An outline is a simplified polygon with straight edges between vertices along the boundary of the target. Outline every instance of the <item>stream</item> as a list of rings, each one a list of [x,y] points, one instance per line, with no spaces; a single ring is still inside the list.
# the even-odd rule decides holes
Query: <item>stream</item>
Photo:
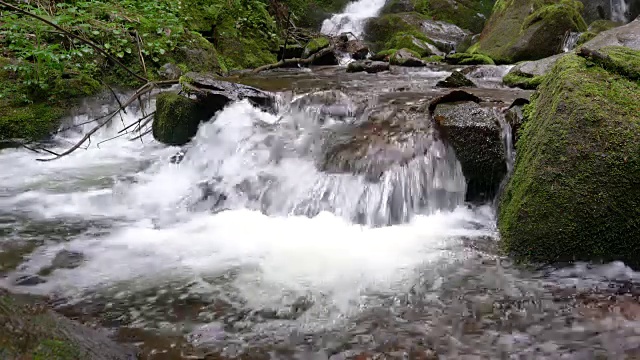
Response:
[[[312,104],[300,105],[301,95],[327,90],[340,91],[349,99],[368,108],[381,104],[416,107],[448,91],[435,88],[435,83],[449,75],[455,67],[443,66],[417,69],[398,69],[379,74],[348,74],[340,67],[277,71],[242,79],[246,83],[278,92],[277,112],[264,112],[243,101],[231,104],[202,126],[178,164],[169,159],[181,149],[158,144],[150,135],[137,141],[114,137],[122,127],[140,117],[142,109],[133,109],[96,134],[88,147],[53,162],[36,162],[42,156],[25,149],[0,149],[0,255],[4,273],[0,285],[14,291],[48,296],[50,303],[67,316],[112,330],[119,340],[140,345],[147,359],[512,359],[630,359],[640,356],[639,274],[619,263],[595,265],[583,263],[562,267],[516,265],[500,253],[493,206],[464,204],[465,180],[452,149],[428,136],[410,146],[424,146],[424,154],[405,164],[391,166],[376,182],[363,175],[319,171],[315,162],[325,139],[335,133],[346,120],[324,115]],[[468,73],[480,87],[470,90],[485,100],[507,103],[531,93],[502,87],[500,80],[509,67],[479,66]],[[92,126],[87,124],[60,133],[50,144],[57,152],[67,148]],[[87,103],[87,109],[67,121],[77,125],[113,106],[113,99]],[[60,252],[75,260],[57,267]]]

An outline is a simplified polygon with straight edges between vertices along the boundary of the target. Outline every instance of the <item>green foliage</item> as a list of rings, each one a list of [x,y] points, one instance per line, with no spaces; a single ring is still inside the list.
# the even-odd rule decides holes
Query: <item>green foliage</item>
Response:
[[[605,65],[572,54],[562,57],[545,78],[525,110],[526,121],[520,131],[520,138],[517,143],[517,157],[513,174],[500,200],[498,222],[504,249],[522,260],[549,262],[583,260],[622,260],[633,266],[640,265],[636,255],[640,249],[640,189],[638,182],[640,175],[640,82],[609,69],[640,69],[640,52],[624,48],[614,47],[600,50],[609,57]],[[609,60],[618,65],[609,65]]]

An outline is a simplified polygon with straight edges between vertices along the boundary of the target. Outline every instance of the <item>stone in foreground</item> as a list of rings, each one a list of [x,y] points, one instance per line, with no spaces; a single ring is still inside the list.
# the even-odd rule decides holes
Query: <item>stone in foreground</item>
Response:
[[[640,259],[637,255],[640,251],[640,83],[610,69],[618,69],[630,74],[640,73],[640,52],[620,47],[600,49],[607,59],[618,64],[613,68],[610,63],[604,67],[593,59],[584,59],[574,54],[568,55],[559,60],[525,108],[525,119],[516,148],[517,156],[513,174],[499,202],[498,223],[504,249],[521,261],[552,262],[585,260],[602,261],[621,260],[634,267],[640,266]]]
[[[442,103],[437,105],[433,113],[434,120],[442,136],[453,148],[460,163],[467,182],[466,200],[473,202],[483,202],[491,200],[496,194],[502,180],[507,172],[504,148],[499,121],[493,109],[482,107],[473,101],[462,101],[464,102]]]

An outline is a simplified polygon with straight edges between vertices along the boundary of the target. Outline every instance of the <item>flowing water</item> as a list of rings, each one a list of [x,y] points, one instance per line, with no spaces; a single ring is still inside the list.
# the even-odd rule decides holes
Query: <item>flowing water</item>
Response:
[[[596,266],[580,264],[558,269],[517,267],[498,253],[494,211],[490,205],[472,206],[463,203],[465,183],[454,153],[428,130],[408,139],[400,150],[420,150],[410,161],[391,165],[375,182],[363,175],[319,172],[316,162],[328,143],[339,139],[342,130],[363,120],[362,116],[331,117],[300,94],[280,93],[276,113],[262,111],[243,101],[229,105],[210,122],[203,124],[191,145],[183,149],[164,146],[147,137],[137,141],[114,137],[123,125],[118,121],[97,133],[90,146],[54,162],[35,162],[42,155],[23,149],[0,150],[0,254],[25,255],[16,268],[7,272],[1,284],[13,290],[48,295],[61,310],[75,317],[110,328],[145,331],[175,342],[148,353],[148,359],[186,359],[186,352],[219,358],[268,359],[624,359],[640,355],[640,314],[635,284],[639,275],[619,263]],[[343,103],[370,110],[382,102],[390,79],[372,75],[366,81],[354,75],[354,88],[342,77]],[[61,250],[82,254],[82,264],[44,272]],[[83,135],[91,124],[58,135],[53,146],[61,150]],[[17,285],[18,278],[39,273],[42,283]],[[415,102],[409,91],[391,92],[396,102]],[[121,120],[127,124],[141,115],[132,109]],[[400,84],[410,82],[407,74],[392,75]],[[182,161],[168,161],[180,149],[183,153]],[[439,79],[449,74],[437,72],[426,77]],[[75,124],[88,120],[85,115],[74,118]],[[134,339],[154,348],[152,340]],[[371,88],[380,91],[380,97],[371,97]],[[503,89],[485,90],[501,96]],[[417,121],[428,122],[419,112]],[[307,80],[321,76],[307,73]]]
[[[611,18],[612,21],[620,22],[625,24],[631,21],[629,11],[629,5],[626,0],[610,0]]]
[[[321,32],[328,35],[336,35],[347,32],[351,32],[354,36],[359,37],[363,33],[366,20],[377,15],[385,4],[387,0],[357,0],[348,4],[343,13],[333,15],[331,18],[325,20],[322,25]]]
[[[564,39],[562,47],[562,52],[567,52],[571,51],[575,48],[581,34],[580,32],[567,32]]]

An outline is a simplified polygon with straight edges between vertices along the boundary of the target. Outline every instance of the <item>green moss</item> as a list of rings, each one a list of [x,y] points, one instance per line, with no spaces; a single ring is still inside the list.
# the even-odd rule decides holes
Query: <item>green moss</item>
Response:
[[[63,341],[46,339],[40,342],[40,343],[34,351],[33,356],[33,360],[66,360],[81,359],[82,357],[77,348],[71,344]]]
[[[445,59],[446,62],[451,64],[468,65],[480,65],[484,64],[489,65],[495,65],[494,61],[489,57],[485,55],[476,53],[477,54],[465,53],[455,53],[446,56]]]
[[[494,0],[458,0],[454,1],[446,0],[416,0],[416,10],[421,13],[430,17],[434,20],[444,21],[468,30],[474,33],[480,33],[484,26],[486,20],[491,13],[494,6]]]
[[[494,7],[494,11],[486,25],[478,44],[467,51],[489,55],[497,63],[513,63],[525,60],[535,60],[550,56],[560,52],[564,34],[569,31],[581,32],[586,30],[586,25],[581,15],[582,3],[576,0],[513,0],[497,2]]]
[[[391,65],[406,66],[412,66],[408,64],[410,60],[401,56],[401,55],[397,53],[402,50],[409,53],[411,55],[416,59],[420,60],[420,55],[416,52],[410,49],[400,49],[398,50],[393,52],[393,54],[389,56],[389,62]]]
[[[423,57],[422,60],[426,62],[442,62],[444,61],[444,57],[443,56],[433,55],[431,56]]]
[[[544,79],[544,76],[532,76],[528,74],[521,73],[515,72],[509,72],[503,79],[504,84],[510,87],[516,87],[524,89],[535,89],[541,84]]]
[[[429,47],[430,40],[423,34],[417,33],[419,34],[404,32],[398,32],[385,44],[385,48],[390,49],[400,49],[404,48],[412,50],[416,53],[420,54],[420,57],[433,55]]]
[[[305,48],[303,53],[303,57],[308,57],[314,54],[323,49],[327,48],[330,44],[329,39],[326,37],[317,37],[319,38],[315,38],[308,42]]]
[[[424,34],[420,32],[420,25],[426,18],[417,13],[409,13],[405,14],[391,14],[385,15],[375,18],[369,19],[365,26],[365,35],[364,40],[370,43],[373,51],[378,51],[386,49],[386,44],[392,40],[396,34],[409,34],[414,36],[419,39],[426,39]]]
[[[197,101],[174,93],[165,92],[158,95],[156,101],[156,111],[154,116],[153,135],[156,140],[169,145],[182,145],[190,141],[197,132],[199,124],[207,118],[202,107]]]
[[[640,265],[636,255],[640,250],[640,187],[640,82],[608,70],[589,60],[570,54],[560,59],[538,89],[525,109],[527,120],[520,132],[521,136],[517,144],[517,158],[513,174],[500,200],[498,222],[504,249],[521,260],[550,262],[580,260],[621,260],[635,266]],[[622,69],[636,68],[640,62],[640,52],[622,48],[602,49]]]
[[[57,129],[60,119],[66,112],[64,108],[54,106],[44,103],[33,104],[22,106],[16,106],[6,103],[0,103],[0,139],[14,139],[41,140]]]

